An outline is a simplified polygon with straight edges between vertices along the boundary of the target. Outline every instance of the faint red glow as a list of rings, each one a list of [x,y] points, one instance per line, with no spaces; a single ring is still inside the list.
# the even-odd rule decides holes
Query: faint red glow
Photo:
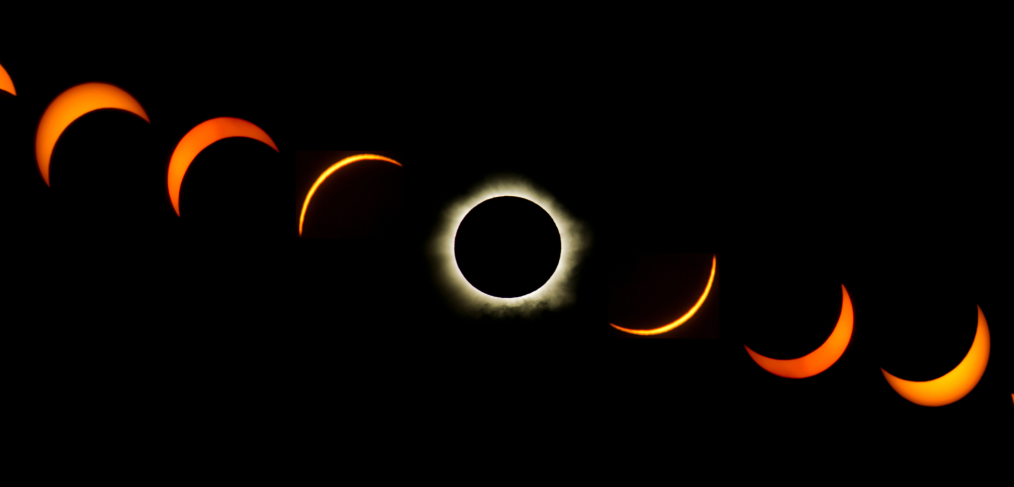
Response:
[[[326,178],[339,169],[352,163],[364,160],[375,160],[389,162],[401,166],[401,164],[394,160],[383,156],[368,154],[363,154],[344,158],[331,166],[321,174],[313,185],[305,198],[300,217],[299,228],[299,234],[301,237],[304,220],[311,198],[319,186]]]
[[[124,110],[139,116],[150,123],[149,118],[139,103],[128,93],[117,87],[102,83],[86,83],[68,89],[55,98],[46,109],[40,121],[36,138],[36,155],[39,170],[46,184],[50,186],[49,170],[52,153],[56,143],[63,131],[78,118],[92,111],[110,108]]]
[[[170,199],[176,213],[180,216],[179,199],[179,193],[185,173],[195,157],[208,146],[222,139],[233,137],[245,137],[260,141],[270,146],[277,152],[278,148],[269,136],[261,129],[255,125],[242,119],[227,117],[221,117],[208,120],[194,127],[183,137],[174,150],[169,163],[167,181]]]
[[[713,257],[713,265],[709,279],[705,289],[702,295],[695,305],[685,314],[673,322],[658,328],[647,330],[626,329],[613,324],[610,325],[621,331],[632,334],[645,336],[663,334],[681,325],[691,318],[698,310],[702,306],[708,295],[712,286],[717,266],[717,255]]]
[[[982,310],[977,306],[978,315],[977,330],[973,343],[965,357],[954,369],[939,378],[928,381],[908,381],[895,377],[882,368],[883,374],[893,389],[906,399],[916,404],[933,407],[948,405],[961,399],[974,389],[984,372],[988,363],[990,347],[990,336],[988,326]]]
[[[848,345],[853,331],[854,318],[851,300],[844,285],[842,285],[843,300],[840,316],[835,328],[829,337],[822,345],[812,352],[800,358],[784,360],[774,359],[763,356],[744,346],[751,357],[756,363],[769,372],[782,377],[795,379],[812,377],[826,370],[841,357]]]

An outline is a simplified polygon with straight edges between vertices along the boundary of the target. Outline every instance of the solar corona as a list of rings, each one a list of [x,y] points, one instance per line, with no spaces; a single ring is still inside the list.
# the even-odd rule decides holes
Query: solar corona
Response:
[[[578,206],[577,198],[591,195],[599,200],[593,202],[617,209],[609,213],[605,225],[627,219],[640,225],[612,226],[611,243],[636,240],[640,232],[653,232],[659,229],[673,229],[668,241],[682,239],[681,233],[715,234],[699,222],[707,221],[704,217],[687,223],[671,210],[682,206],[699,213],[700,193],[688,192],[682,197],[677,194],[680,190],[693,187],[709,188],[694,178],[711,173],[684,171],[679,174],[685,176],[682,182],[669,184],[659,199],[643,198],[652,193],[661,192],[646,183],[650,177],[666,182],[674,178],[654,168],[636,169],[634,161],[620,169],[634,176],[626,181],[609,172],[615,178],[599,185],[598,176],[589,180],[583,176],[590,165],[593,169],[604,168],[604,172],[616,167],[611,159],[615,153],[626,149],[613,149],[607,153],[593,147],[569,147],[567,156],[555,161],[540,151],[535,157],[545,159],[532,161],[530,165],[523,166],[537,169],[542,174],[554,171],[561,188],[564,184],[585,184],[588,191],[557,191],[554,197],[552,186],[540,187],[532,179],[512,173],[494,174],[473,187],[456,188],[442,209],[430,206],[435,198],[444,198],[443,189],[477,171],[488,171],[490,167],[504,167],[508,163],[520,168],[519,159],[531,157],[526,153],[513,153],[499,147],[493,149],[505,152],[494,156],[500,160],[474,161],[463,157],[459,163],[461,165],[441,173],[441,168],[426,174],[426,158],[432,156],[433,166],[439,166],[440,158],[446,158],[447,154],[434,149],[430,155],[417,153],[415,158],[402,154],[412,154],[408,151],[380,151],[410,161],[407,174],[403,164],[389,157],[365,153],[340,158],[311,160],[310,164],[325,163],[321,166],[313,166],[311,175],[326,165],[305,195],[298,218],[298,242],[302,247],[319,247],[340,262],[334,266],[337,270],[323,280],[323,285],[316,286],[332,300],[312,310],[324,314],[321,329],[330,329],[334,323],[347,324],[347,329],[371,326],[374,330],[403,332],[414,326],[417,329],[432,328],[451,322],[455,335],[464,329],[469,339],[478,334],[475,331],[493,321],[484,318],[528,317],[574,305],[578,296],[577,274],[585,261],[593,261],[595,256],[589,256],[588,251],[592,248],[593,238],[589,226],[574,216],[593,218],[591,206]],[[200,228],[200,215],[188,216],[188,220],[172,219],[165,204],[166,195],[177,217],[181,217],[181,190],[187,171],[205,149],[226,138],[251,138],[269,147],[280,155],[280,148],[262,127],[241,118],[168,113],[183,106],[200,106],[200,113],[213,113],[221,109],[218,101],[229,100],[221,92],[210,92],[204,83],[195,83],[196,89],[179,91],[179,79],[193,79],[192,74],[198,71],[180,64],[167,73],[180,75],[167,77],[164,69],[155,77],[147,64],[137,64],[131,57],[110,62],[94,62],[92,56],[94,49],[66,52],[71,64],[54,57],[56,50],[40,57],[34,51],[25,54],[28,59],[37,59],[35,67],[28,69],[27,65],[12,59],[6,68],[0,64],[0,98],[13,97],[6,103],[0,99],[0,123],[16,128],[0,140],[0,158],[5,165],[14,168],[7,179],[15,195],[24,195],[22,208],[11,206],[15,213],[28,206],[36,206],[38,209],[28,208],[31,219],[24,227],[47,240],[58,236],[73,245],[85,239],[78,236],[125,235],[127,238],[160,236],[150,230]],[[933,266],[930,273],[911,277],[910,273],[899,272],[891,280],[885,280],[882,271],[888,260],[872,253],[881,249],[849,250],[847,253],[856,253],[855,260],[842,260],[841,268],[848,269],[848,273],[827,281],[826,285],[815,283],[821,278],[799,278],[799,273],[787,274],[794,285],[802,281],[806,287],[817,291],[816,298],[801,298],[799,287],[792,288],[791,292],[767,279],[761,286],[773,291],[777,299],[766,299],[755,285],[747,296],[763,298],[752,303],[742,298],[729,300],[733,310],[744,309],[755,316],[752,323],[789,317],[787,322],[802,314],[808,328],[815,323],[810,312],[785,311],[786,305],[813,304],[819,314],[827,311],[826,321],[821,326],[831,326],[833,318],[833,307],[838,304],[836,286],[841,286],[840,312],[833,329],[825,340],[825,328],[817,330],[812,343],[792,352],[792,346],[786,347],[793,358],[780,360],[763,355],[744,344],[749,342],[772,356],[781,356],[772,349],[763,349],[750,338],[739,342],[743,348],[733,344],[733,366],[743,369],[734,372],[747,372],[742,384],[736,384],[735,396],[763,399],[750,405],[751,410],[770,403],[769,412],[787,409],[791,415],[800,416],[799,411],[824,406],[833,402],[852,407],[853,403],[841,400],[839,384],[822,383],[820,378],[811,381],[783,381],[767,374],[787,379],[807,379],[823,374],[823,380],[839,381],[846,375],[857,371],[864,375],[857,375],[862,380],[870,379],[868,391],[858,388],[846,392],[852,394],[873,392],[876,400],[883,398],[903,414],[921,420],[922,417],[939,418],[952,414],[966,421],[970,410],[975,416],[985,411],[988,415],[995,405],[986,401],[995,401],[998,410],[1001,402],[1005,408],[1010,406],[1003,397],[1002,388],[1011,393],[1010,384],[1002,384],[1003,377],[987,379],[979,392],[952,409],[935,409],[962,401],[978,387],[990,362],[991,335],[981,304],[987,307],[993,321],[993,331],[998,341],[1002,369],[1004,319],[1002,313],[1004,295],[999,298],[981,291],[989,286],[976,284],[969,292],[969,302],[953,300],[951,290],[938,285],[947,280],[950,255],[932,256],[928,251],[912,260],[921,266],[929,262]],[[397,176],[411,177],[418,171],[431,178],[412,188],[417,191],[409,197],[423,196],[414,200],[418,226],[404,233],[410,237],[390,239],[400,245],[408,243],[411,259],[402,260],[390,259],[390,253],[381,253],[352,255],[368,265],[366,273],[378,280],[361,279],[357,274],[348,271],[349,267],[342,268],[349,254],[341,249],[335,254],[334,245],[320,245],[309,238],[324,233],[313,227],[326,229],[326,208],[329,205],[323,200],[333,196],[368,195],[370,204],[377,200],[387,202],[386,195],[375,189],[389,189],[391,186],[369,186],[355,181],[356,189],[364,192],[330,193],[327,186],[321,187],[330,177],[333,185],[354,179],[356,172],[379,168],[377,172],[389,171]],[[582,279],[580,309],[567,309],[566,312],[550,316],[551,320],[517,320],[521,322],[497,322],[487,327],[497,333],[497,338],[522,330],[525,332],[541,327],[543,331],[560,323],[577,322],[577,327],[562,326],[559,328],[570,336],[576,330],[587,330],[612,338],[625,338],[604,326],[609,322],[610,327],[628,335],[653,336],[669,333],[690,322],[683,329],[669,336],[689,332],[711,312],[718,310],[720,283],[717,283],[717,253],[712,256],[712,265],[705,285],[706,253],[694,254],[692,281],[671,281],[673,273],[664,270],[655,274],[670,279],[667,284],[686,284],[691,287],[685,302],[668,301],[674,307],[660,311],[641,304],[650,300],[638,301],[635,298],[660,296],[669,301],[673,294],[656,283],[642,278],[644,269],[661,270],[658,262],[637,262],[641,267],[630,273],[639,276],[629,281],[644,285],[632,292],[624,288],[622,304],[639,311],[661,312],[647,318],[650,329],[629,329],[609,321],[626,322],[626,326],[639,326],[639,317],[620,317],[620,313],[612,315],[615,319],[603,319],[601,314],[595,315],[602,306],[594,299],[607,294],[593,288],[597,283],[592,272],[584,273],[591,279]],[[76,167],[74,164],[57,162],[57,185],[63,184],[60,180],[75,180],[73,169],[79,167],[90,177],[78,181],[99,181],[102,187],[92,192],[86,183],[70,184],[68,188],[50,189],[55,148],[69,127],[84,116],[99,110],[118,110],[134,115],[127,118],[127,128],[144,127],[148,131],[152,122],[146,110],[134,96],[117,86],[99,81],[76,84],[89,78],[79,78],[71,82],[60,81],[61,74],[75,66],[87,68],[84,74],[71,74],[71,79],[98,71],[97,76],[114,79],[126,76],[136,81],[123,84],[141,97],[157,119],[156,131],[167,127],[178,127],[178,133],[161,133],[150,139],[140,139],[130,149],[121,151],[130,169],[141,168],[137,174],[120,170],[121,159],[100,154],[89,154],[88,162]],[[945,366],[917,377],[914,372],[909,376],[924,379],[951,370],[931,380],[910,381],[889,372],[879,365],[890,366],[900,375],[906,375],[900,368],[885,362],[858,363],[870,355],[864,351],[864,328],[855,344],[852,341],[856,337],[853,301],[842,281],[848,281],[860,298],[860,313],[865,321],[861,323],[871,329],[870,336],[875,339],[879,332],[882,340],[892,325],[912,323],[915,332],[904,329],[895,338],[904,343],[914,343],[912,333],[923,333],[923,336],[943,339],[926,348],[909,348],[917,351],[930,350],[939,359],[938,345],[952,339],[934,331],[933,334],[925,330],[944,322],[948,327],[954,324],[950,318],[935,320],[951,311],[934,306],[944,295],[949,302],[956,303],[952,309],[957,313],[968,313],[958,325],[971,327],[971,303],[976,302],[975,336],[960,361],[956,360],[963,351],[965,340],[955,350],[954,358],[943,361]],[[814,204],[813,191],[795,192],[794,189],[800,187],[799,178],[786,178],[780,171],[746,185],[761,188],[757,193],[763,197],[753,197],[752,192],[734,191],[728,199],[737,206],[745,194],[757,205],[773,199],[774,203],[787,202],[784,207],[794,209],[795,206],[810,205],[823,210],[823,201]],[[139,296],[154,303],[164,299],[163,307],[149,306],[158,312],[167,306],[178,304],[167,293],[158,294],[161,288],[155,287],[151,294],[142,279],[147,263],[138,264],[142,260],[133,256],[147,254],[147,248],[135,254],[121,253],[119,247],[106,254],[97,253],[98,257],[74,258],[86,262],[96,261],[104,270],[118,271],[117,265],[134,273],[125,273],[128,285],[137,290],[136,295],[128,295],[128,298]],[[264,294],[246,294],[267,301],[263,296],[281,300],[284,305],[299,300],[299,295],[288,291],[295,288],[298,292],[310,288],[297,274],[287,282],[276,279],[274,274],[263,272],[264,266],[253,258],[239,263],[287,288],[280,292],[264,286]],[[875,244],[882,243],[889,252],[894,240],[881,237],[893,226],[906,230],[906,226],[896,224],[911,215],[885,211],[888,218],[883,225],[871,216],[879,212],[863,212],[854,218],[854,222],[862,222],[861,228],[869,228]],[[262,65],[253,65],[254,75],[239,72],[240,64],[234,61],[223,64],[223,74],[211,74],[206,65],[200,65],[205,80],[222,77],[225,82],[212,84],[225,87],[239,96],[244,94],[243,84],[230,81],[228,78],[257,81],[265,68]],[[913,307],[896,306],[907,288],[920,292],[920,296],[927,296],[924,290],[906,284],[936,279],[938,288],[944,291],[916,304],[918,312],[926,311],[933,320],[913,318]],[[85,212],[74,206],[77,194],[73,193],[75,186],[90,192],[89,195],[108,195],[112,204],[106,207],[115,211]],[[793,214],[786,220],[769,219],[767,222],[752,214],[745,214],[745,221],[756,219],[762,222],[763,233],[759,232],[755,236],[781,235],[785,229],[801,221],[808,232],[814,223],[804,214],[807,220],[795,219]],[[38,273],[53,283],[73,279],[77,273],[90,280],[94,273],[88,269],[83,273],[69,265],[61,269],[58,265],[47,273]],[[360,306],[360,296],[334,291],[327,286],[341,280],[380,297],[376,302],[365,301],[369,306]],[[827,187],[829,192],[837,190],[844,192],[841,188],[852,189],[851,186],[864,190],[864,194],[879,191],[879,186],[868,187],[855,183],[869,176],[876,181],[882,180],[879,165],[869,174],[849,181],[845,185]],[[790,391],[790,400],[797,402],[804,395],[827,392],[826,397],[816,396],[816,401],[802,401],[804,408],[794,409],[769,400],[773,396]],[[446,317],[442,310],[429,305],[438,300],[430,293],[435,290],[443,293],[448,306],[467,318],[483,318],[484,319],[441,320]],[[370,215],[366,198],[349,207],[349,213],[370,223],[381,220]],[[86,300],[87,293],[78,293],[82,286],[65,286],[84,303],[67,309],[78,316],[90,301],[100,303],[104,300]],[[936,180],[927,180],[926,184],[907,184],[910,171],[899,171],[902,184],[895,185],[951,189],[948,184],[936,184]],[[418,280],[419,260],[429,259],[433,282],[424,282],[420,287]],[[158,247],[152,254],[157,260],[151,277],[163,281],[164,254]],[[962,216],[966,210],[980,212],[986,204],[966,208],[950,202],[963,199],[957,196],[946,201],[956,215]],[[90,134],[112,133],[99,120],[101,116],[86,117],[84,122],[106,132],[90,132]],[[890,195],[900,194],[903,198],[896,198],[906,205],[922,193],[899,193],[894,186],[888,187]],[[951,234],[968,240],[968,235],[960,232],[947,232],[946,228],[930,228],[934,237]],[[40,188],[31,169],[31,159],[34,156],[42,180],[48,189]],[[191,306],[217,311],[198,293]],[[251,274],[239,274],[233,281],[255,286],[261,283],[249,277]],[[12,279],[15,286],[38,293],[31,281]],[[829,374],[827,373],[844,355],[850,346],[853,347],[852,357]],[[65,137],[60,147],[68,147],[84,143],[74,141],[75,129],[70,129],[71,134]],[[225,192],[213,194],[221,197],[220,201],[250,203]],[[296,209],[288,206],[284,222],[286,231],[291,233],[292,213]],[[415,241],[417,228],[425,228],[425,249]],[[412,312],[409,318],[387,313],[395,306]],[[291,195],[296,206],[301,193],[309,179],[300,179],[300,188]],[[263,211],[245,211],[258,224],[264,219]],[[154,80],[154,86],[131,88],[137,80]],[[918,241],[919,246],[933,250],[933,254],[947,254],[951,250],[942,246],[941,252]],[[10,73],[6,70],[11,67],[23,92],[19,96]],[[284,250],[277,253],[281,263],[289,266],[289,256]],[[272,156],[261,144],[251,144],[260,155]],[[227,292],[230,288],[219,283],[232,284],[224,279],[209,282]],[[719,207],[701,215],[729,216]],[[330,120],[336,116],[326,110],[319,110],[322,120]],[[757,239],[741,241],[743,248],[749,249],[757,244]],[[778,215],[764,207],[756,214],[766,218],[767,214]],[[825,267],[811,259],[804,262],[807,267]],[[874,371],[879,367],[887,385],[880,382]],[[267,113],[278,110],[260,100],[252,100],[259,105],[271,108]],[[916,355],[907,362],[916,365],[925,355]],[[728,226],[738,230],[743,224],[732,219]],[[236,172],[226,172],[229,182],[238,180]],[[875,301],[879,291],[882,299],[879,310],[876,303],[867,304],[868,301]],[[731,255],[724,257],[723,266],[733,266]],[[358,314],[364,307],[371,313],[364,320]],[[766,270],[752,273],[765,279],[770,278]],[[553,164],[570,157],[576,164]],[[989,193],[967,184],[976,195]],[[165,65],[149,53],[153,66]],[[767,198],[770,195],[785,192],[786,198]],[[216,263],[222,252],[210,256],[209,261]],[[955,252],[961,258],[970,258],[970,252]],[[163,90],[162,96],[169,96],[160,100],[151,95]],[[101,286],[93,286],[97,294],[108,291]],[[265,125],[276,137],[282,136],[273,127]],[[360,151],[329,152],[328,154],[352,154]],[[774,315],[769,309],[773,306],[783,306]],[[97,239],[101,245],[94,248],[110,247],[107,242]],[[1007,279],[1008,272],[998,272],[999,279]],[[761,422],[775,415],[757,415]],[[121,194],[140,195],[140,198],[123,198]],[[782,178],[789,181],[783,185],[772,184]],[[318,190],[325,196],[318,196],[316,205],[312,201]],[[149,140],[158,141],[157,147],[148,147]],[[259,120],[266,115],[250,115],[248,118]],[[216,277],[214,274],[205,274],[198,277],[206,279]],[[741,150],[745,153],[755,150],[751,145]],[[838,207],[828,206],[835,213],[843,213]],[[87,140],[83,129],[77,140]],[[144,225],[133,225],[134,220],[145,220]],[[955,285],[968,281],[964,279],[953,279]],[[263,309],[254,307],[252,311],[264,315]],[[237,114],[230,100],[229,113]],[[71,160],[72,156],[57,156],[60,160]],[[105,174],[93,168],[110,168]],[[701,369],[688,369],[688,373],[697,374]],[[188,118],[172,122],[171,116]],[[25,121],[25,113],[32,114],[32,120]],[[143,127],[134,116],[149,124]],[[251,89],[264,89],[253,82]],[[795,244],[800,237],[785,240]],[[308,228],[304,237],[304,224],[309,220]],[[734,278],[737,271],[722,277]],[[939,212],[922,212],[935,217]],[[389,326],[393,321],[405,327]],[[812,351],[810,350],[820,340],[824,341]],[[897,259],[891,261],[888,265],[897,266]],[[617,202],[630,203],[629,206],[616,205]],[[740,386],[758,387],[751,391]],[[687,402],[695,399],[691,395],[686,395]],[[512,142],[504,137],[503,146]],[[344,168],[355,164],[351,170],[341,171]],[[991,248],[982,253],[990,257]],[[376,97],[361,96],[376,102]],[[43,253],[51,250],[48,247],[41,247]],[[149,216],[155,224],[148,227]],[[253,255],[256,258],[262,257],[266,252]],[[622,267],[624,273],[634,267]],[[242,109],[256,109],[263,114],[257,106]],[[36,127],[34,116],[40,116]],[[682,165],[691,169],[694,163]],[[342,319],[343,313],[353,319]],[[673,368],[663,369],[669,375]],[[993,371],[992,375],[1000,376],[1001,372]],[[753,363],[745,359],[743,350]],[[901,399],[887,389],[889,386]],[[35,221],[42,221],[43,225],[35,225]],[[712,289],[717,294],[709,298]],[[14,225],[15,234],[21,229]],[[116,227],[106,224],[115,221]],[[658,291],[657,295],[644,290]],[[61,149],[61,154],[72,149]],[[898,309],[902,314],[891,314]],[[348,133],[339,133],[347,139]],[[673,164],[659,164],[659,166],[672,166]],[[707,220],[721,220],[721,218],[708,218]],[[802,259],[793,259],[793,262],[802,262]],[[222,58],[212,58],[219,63]],[[864,256],[863,251],[874,256]],[[461,134],[451,133],[462,139]],[[759,331],[771,332],[772,328]],[[960,338],[967,340],[967,333]],[[187,204],[197,206],[196,201]],[[309,269],[318,275],[317,269]],[[146,157],[154,152],[157,156]],[[739,262],[750,260],[749,256]],[[670,383],[662,386],[672,388]],[[204,95],[194,96],[199,91]],[[1009,394],[1014,402],[1014,393]],[[877,280],[884,283],[881,288]],[[754,385],[748,381],[756,379]],[[104,49],[113,52],[118,49]],[[179,102],[186,98],[186,104]],[[643,220],[637,220],[643,213]],[[871,306],[868,312],[864,306]],[[969,173],[978,176],[978,172]]]
[[[430,243],[430,253],[434,268],[435,279],[451,305],[464,315],[486,314],[498,317],[521,315],[567,306],[574,301],[573,275],[591,238],[581,222],[571,217],[568,211],[549,193],[522,177],[510,173],[491,177],[448,205],[441,216]],[[525,200],[514,205],[532,204],[547,214],[558,234],[559,255],[551,274],[541,286],[519,295],[508,292],[503,296],[496,296],[479,289],[464,274],[457,260],[456,237],[466,217],[476,208],[492,200],[507,197]],[[512,229],[505,226],[505,233]]]

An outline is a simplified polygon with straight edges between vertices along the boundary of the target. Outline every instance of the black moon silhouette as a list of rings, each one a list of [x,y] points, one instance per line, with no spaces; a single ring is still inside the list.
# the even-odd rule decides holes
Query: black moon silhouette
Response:
[[[454,245],[456,263],[467,281],[479,291],[495,297],[508,298],[524,296],[541,288],[553,275],[560,261],[562,246],[560,233],[552,217],[538,204],[524,198],[507,196],[489,199],[474,207],[460,223],[455,236]]]

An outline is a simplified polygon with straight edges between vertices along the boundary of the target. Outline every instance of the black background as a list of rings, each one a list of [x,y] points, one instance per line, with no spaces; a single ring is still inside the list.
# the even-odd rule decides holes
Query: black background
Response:
[[[83,353],[105,348],[144,355],[183,347],[215,347],[259,336],[289,299],[277,293],[290,268],[285,242],[291,240],[287,203],[291,190],[291,149],[284,102],[285,91],[273,66],[279,62],[277,49],[251,38],[240,50],[229,37],[202,36],[159,45],[150,41],[159,32],[147,31],[133,43],[123,41],[129,34],[125,30],[108,36],[96,31],[50,50],[24,43],[7,43],[0,60],[16,84],[17,97],[0,94],[0,154],[10,297],[9,333],[48,340],[54,350]],[[47,187],[38,171],[34,152],[35,132],[46,106],[63,91],[84,82],[106,82],[122,88],[140,102],[152,124],[124,111],[102,110],[87,114],[68,126],[56,144],[50,168],[52,187]],[[175,215],[167,193],[166,174],[171,153],[184,134],[201,122],[220,116],[242,118],[264,129],[281,150],[281,155],[260,142],[238,138],[219,141],[202,152],[189,167],[181,192],[181,217]]]
[[[506,83],[460,79],[452,86],[425,69],[402,75],[347,76],[360,68],[320,57],[302,73],[309,82],[283,97],[277,75],[252,56],[204,54],[189,62],[180,49],[159,49],[141,58],[133,51],[81,42],[44,57],[4,50],[1,62],[17,84],[18,97],[0,97],[4,127],[3,154],[15,310],[30,310],[21,326],[71,347],[76,337],[142,350],[174,343],[227,355],[243,348],[264,356],[308,355],[329,362],[340,380],[414,366],[420,381],[438,371],[461,386],[505,384],[543,402],[567,399],[571,384],[599,411],[630,418],[631,427],[650,427],[650,418],[675,416],[696,406],[716,406],[706,418],[745,425],[760,438],[807,438],[833,418],[848,424],[932,427],[942,424],[996,435],[1011,413],[1009,208],[1000,133],[985,121],[907,109],[884,94],[851,111],[832,105],[826,92],[804,110],[787,113],[780,106],[731,101],[719,107],[689,91],[679,95],[700,105],[692,114],[631,97],[600,104],[565,82],[543,90],[536,75],[522,91]],[[592,246],[582,261],[574,305],[533,319],[468,319],[453,313],[436,286],[425,249],[442,209],[490,173],[515,172],[542,186],[592,231]],[[244,200],[266,201],[277,193],[279,218],[240,226],[265,237],[211,234],[213,224],[188,231],[161,194],[171,147],[195,124],[215,116],[237,116],[258,124],[278,143],[281,157],[254,141],[224,141],[199,156],[187,179],[206,157],[260,162],[267,172],[271,162],[291,161],[293,149],[323,151],[353,147],[388,155],[404,163],[404,225],[383,239],[317,240],[295,238],[299,206],[318,169],[295,166],[295,196],[285,174],[249,172],[256,181],[228,186],[227,164],[206,164],[214,188],[235,188]],[[719,252],[722,305],[721,340],[609,340],[604,273],[609,256],[644,252]],[[35,126],[48,101],[71,86],[88,81],[110,81],[134,95],[152,118],[151,126],[126,113],[94,113],[73,124],[57,144],[49,189],[38,176],[32,151]],[[120,233],[120,219],[101,214],[92,223],[66,194],[83,189],[73,179],[94,177],[67,163],[76,151],[81,161],[129,168],[139,153],[152,160],[150,174],[137,176],[160,195],[125,211],[160,215]],[[953,366],[971,341],[975,303],[986,313],[993,341],[990,365],[978,388],[955,405],[926,409],[901,399],[883,380],[879,366],[910,379],[928,378]],[[841,360],[817,378],[783,380],[762,371],[745,354],[743,343],[772,356],[797,357],[823,342],[837,317],[841,282],[847,286],[856,312],[855,337]],[[200,194],[183,193],[183,214],[199,214]],[[119,177],[114,173],[90,182],[126,192]],[[745,98],[766,99],[763,89]]]
[[[530,317],[496,318],[487,316],[476,319],[459,314],[449,303],[437,281],[441,275],[431,267],[436,264],[427,251],[443,212],[453,201],[470,193],[471,189],[491,175],[508,172],[522,176],[552,194],[566,211],[590,227],[598,216],[594,210],[594,195],[581,185],[570,184],[569,171],[560,171],[560,167],[578,167],[580,163],[564,153],[542,152],[531,159],[523,151],[477,154],[468,150],[437,150],[430,151],[336,151],[328,158],[331,164],[355,153],[375,153],[393,158],[403,164],[405,186],[404,227],[400,229],[378,228],[375,236],[352,239],[320,239],[304,238],[294,243],[298,273],[310,307],[305,310],[321,322],[331,322],[335,333],[369,337],[375,334],[390,338],[424,338],[444,340],[552,339],[570,336],[577,341],[601,334],[601,303],[595,300],[602,292],[588,286],[593,282],[595,247],[589,248],[577,269],[575,283],[577,302],[570,306]],[[303,196],[328,163],[317,165],[301,153],[296,160],[308,160],[306,167],[296,166],[297,188],[304,188]],[[339,300],[352,306],[337,315],[331,313],[331,304]],[[379,167],[387,163],[367,162],[358,164]],[[365,188],[361,194],[364,198],[373,189]],[[302,198],[292,204],[302,207]]]
[[[245,119],[264,129],[284,153],[290,147],[282,116],[282,95],[274,77],[262,74],[262,61],[251,54],[228,56],[180,45],[169,47],[152,46],[142,53],[125,47],[122,42],[83,41],[46,53],[11,50],[2,61],[19,91],[16,97],[5,96],[3,155],[7,163],[6,192],[19,207],[13,215],[23,227],[12,227],[29,235],[67,232],[69,227],[82,236],[131,237],[190,235],[196,238],[212,238],[238,234],[271,238],[288,237],[287,214],[278,209],[283,186],[281,179],[291,174],[290,163],[272,149],[258,150],[265,144],[242,138],[224,140],[202,152],[191,166],[181,190],[181,213],[191,218],[177,218],[168,202],[165,175],[171,153],[181,138],[196,125],[212,118],[225,116]],[[120,87],[137,99],[152,121],[150,125],[129,112],[105,109],[84,115],[68,127],[57,142],[50,165],[51,187],[47,188],[35,163],[34,140],[39,120],[49,103],[65,90],[85,82],[105,82]],[[216,162],[200,165],[206,159]]]
[[[550,141],[518,148],[478,143],[491,135],[448,121],[435,132],[469,133],[470,145],[398,153],[404,160],[416,238],[386,243],[300,242],[300,253],[332,254],[322,247],[352,249],[380,265],[378,274],[362,263],[356,268],[366,286],[350,291],[368,312],[356,313],[356,335],[381,333],[371,323],[397,323],[383,332],[389,340],[407,335],[434,338],[439,345],[476,343],[491,356],[477,361],[509,360],[516,373],[536,382],[541,371],[563,369],[556,361],[579,364],[567,377],[607,396],[599,404],[618,417],[666,410],[717,414],[721,421],[742,426],[757,437],[790,441],[812,438],[830,421],[856,434],[863,432],[887,438],[903,427],[928,435],[946,428],[946,434],[999,435],[1011,412],[1009,313],[1005,310],[1010,262],[1005,254],[1003,184],[986,148],[967,150],[977,135],[955,131],[944,144],[931,135],[904,135],[892,140],[853,132],[836,139],[809,132],[756,139],[746,135],[727,147],[711,133],[681,136],[680,143],[648,150],[583,147],[556,148]],[[594,230],[594,247],[582,271],[581,296],[573,307],[532,320],[461,319],[444,307],[419,250],[440,209],[482,175],[508,167],[541,183]],[[690,252],[705,256],[720,250],[716,283],[722,283],[720,340],[655,340],[632,337],[621,342],[597,340],[622,337],[608,326],[608,277],[617,256],[658,252]],[[947,372],[963,358],[974,336],[976,303],[984,309],[992,337],[991,363],[979,386],[959,403],[941,408],[919,407],[898,396],[882,377],[880,366],[908,380],[928,380]],[[856,315],[855,334],[843,358],[823,374],[804,380],[781,379],[762,370],[745,354],[744,344],[772,357],[795,358],[810,352],[826,340],[839,315],[843,282],[850,293]],[[393,308],[374,289],[422,289],[418,296],[407,292]],[[596,339],[594,347],[576,346],[586,339]],[[313,140],[324,148],[327,137]]]
[[[861,130],[844,141],[806,133],[815,140],[800,142],[798,137],[767,141],[762,152],[778,155],[757,180],[766,187],[754,210],[735,220],[760,244],[726,256],[725,302],[738,304],[723,311],[724,359],[732,370],[739,397],[753,405],[742,412],[742,419],[758,434],[796,440],[817,438],[830,417],[841,420],[836,423],[899,442],[910,438],[895,428],[922,432],[925,447],[943,450],[952,435],[1004,435],[1011,416],[1009,277],[1011,260],[1003,249],[1009,240],[1000,228],[1010,212],[1000,198],[1005,191],[981,130],[944,124],[937,127],[910,127],[883,138]],[[931,380],[951,370],[966,355],[976,330],[976,304],[982,307],[993,339],[989,365],[977,388],[957,403],[941,408],[919,407],[898,396],[883,378],[880,367],[908,380]],[[762,371],[746,354],[743,345],[775,358],[797,358],[813,350],[827,338],[840,313],[841,283],[849,290],[855,313],[855,334],[843,357],[827,371],[810,379],[783,379]]]
[[[696,304],[707,286],[712,267],[712,253],[621,253],[617,252],[609,257],[605,284],[608,288],[609,298],[607,316],[610,323],[629,329],[655,329],[672,322],[682,316]],[[704,302],[690,319],[674,329],[662,334],[649,336],[657,338],[719,338],[720,283],[716,269],[715,279]],[[645,339],[642,337],[617,330],[613,334],[618,338]]]

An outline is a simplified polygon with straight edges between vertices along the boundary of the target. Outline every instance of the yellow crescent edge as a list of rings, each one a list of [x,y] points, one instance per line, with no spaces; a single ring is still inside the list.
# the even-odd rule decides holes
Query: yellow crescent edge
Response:
[[[300,217],[299,228],[299,235],[301,236],[306,211],[313,195],[320,184],[329,176],[340,168],[352,163],[363,160],[377,160],[390,162],[402,167],[402,165],[394,160],[383,156],[368,154],[362,154],[344,158],[331,166],[323,173],[318,178],[309,191],[304,201]]]
[[[882,368],[882,372],[889,384],[899,395],[913,403],[930,407],[937,407],[951,404],[963,398],[976,387],[988,364],[990,345],[990,336],[987,322],[981,308],[977,305],[978,318],[976,335],[968,352],[961,362],[949,372],[938,378],[928,381],[908,381],[892,375]]]
[[[849,345],[854,328],[854,312],[850,296],[842,283],[843,300],[839,320],[835,328],[822,345],[805,356],[795,359],[780,360],[763,356],[744,345],[746,350],[755,363],[768,372],[781,377],[795,379],[802,379],[812,377],[824,372],[839,360]]]
[[[665,333],[681,325],[690,319],[698,310],[702,306],[708,295],[712,286],[716,271],[717,265],[717,255],[713,255],[713,265],[708,283],[702,295],[696,304],[685,314],[674,322],[659,328],[648,330],[636,330],[623,328],[611,323],[610,325],[621,331],[637,335],[647,336]]]

